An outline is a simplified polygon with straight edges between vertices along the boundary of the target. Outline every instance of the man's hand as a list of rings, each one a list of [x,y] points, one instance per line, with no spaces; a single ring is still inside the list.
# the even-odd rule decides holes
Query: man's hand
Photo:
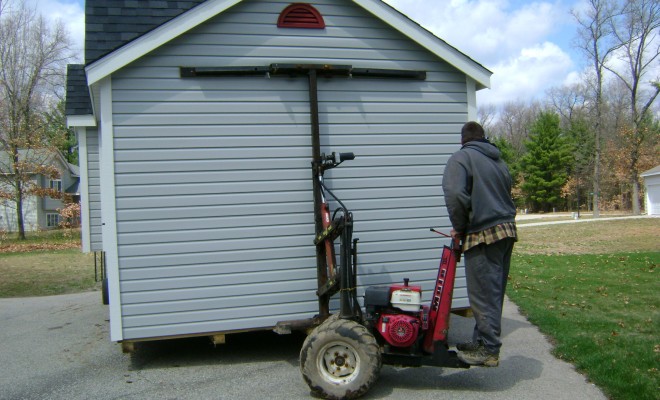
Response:
[[[464,235],[463,233],[458,232],[453,229],[452,229],[450,233],[451,237],[454,239],[459,241],[463,239]]]
[[[453,229],[452,229],[450,233],[453,243],[453,249],[455,254],[456,260],[456,262],[460,262],[462,250],[461,246],[461,242],[464,238],[464,234],[458,232]]]

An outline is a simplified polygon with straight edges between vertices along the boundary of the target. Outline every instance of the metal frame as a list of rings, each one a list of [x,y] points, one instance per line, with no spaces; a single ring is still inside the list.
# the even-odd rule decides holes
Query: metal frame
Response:
[[[315,237],[322,235],[324,230],[320,208],[322,200],[322,189],[319,177],[323,175],[324,169],[324,161],[321,154],[318,97],[318,78],[342,77],[347,78],[370,78],[381,79],[385,78],[417,80],[426,80],[426,72],[414,70],[397,70],[370,68],[354,68],[350,65],[310,64],[279,64],[275,63],[267,66],[205,67],[180,67],[180,74],[181,78],[212,77],[264,76],[268,77],[281,76],[291,77],[302,76],[308,77],[309,93],[311,142],[312,146],[312,176],[314,200]],[[347,273],[342,273],[340,288],[329,280],[326,262],[326,248],[322,245],[317,245],[316,250],[319,311],[319,319],[324,321],[329,315],[329,307],[330,297],[350,284],[351,280]],[[282,321],[275,330],[286,331],[299,324],[300,321]],[[342,254],[342,261],[351,257],[355,260],[355,254]],[[342,318],[349,312],[342,309]],[[311,324],[316,322],[309,320]]]

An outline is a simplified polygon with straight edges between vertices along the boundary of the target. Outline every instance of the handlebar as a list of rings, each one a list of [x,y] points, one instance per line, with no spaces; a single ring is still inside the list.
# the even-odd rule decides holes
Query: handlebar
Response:
[[[341,162],[349,160],[354,160],[355,158],[355,157],[354,153],[350,152],[346,153],[339,153],[339,157],[340,161]]]
[[[461,240],[457,237],[453,237],[450,235],[439,231],[431,227],[430,230],[431,231],[445,237],[453,239],[451,241],[450,248],[453,249],[456,255],[457,261],[460,261],[460,256],[462,251]]]
[[[325,156],[325,160],[333,163],[338,165],[339,164],[344,161],[350,160],[354,160],[356,158],[355,157],[354,153],[350,152],[346,153],[339,153],[333,152],[330,154]]]
[[[320,171],[331,169],[338,166],[345,161],[351,160],[355,160],[355,154],[351,152],[343,153],[339,153],[333,152],[327,155],[322,153],[320,165],[321,169]]]

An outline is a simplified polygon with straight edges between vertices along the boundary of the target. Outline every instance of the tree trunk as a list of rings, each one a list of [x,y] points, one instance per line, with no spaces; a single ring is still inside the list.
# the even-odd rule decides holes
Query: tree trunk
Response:
[[[24,225],[23,214],[23,202],[22,183],[19,178],[17,180],[16,204],[17,220],[18,230],[18,234],[17,238],[20,240],[26,240]]]
[[[593,217],[596,218],[600,217],[599,193],[600,189],[600,158],[601,154],[600,143],[600,138],[599,125],[596,128],[596,141],[595,143],[596,149],[594,157],[594,171],[593,194],[593,204],[592,202]]]
[[[640,190],[636,171],[633,170],[631,180],[632,178],[632,192],[631,196],[632,206],[632,211],[633,215],[641,215],[639,197]]]

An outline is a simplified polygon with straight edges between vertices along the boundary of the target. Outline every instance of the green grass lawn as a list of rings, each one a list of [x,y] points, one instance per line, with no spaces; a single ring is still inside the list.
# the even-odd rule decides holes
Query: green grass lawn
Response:
[[[100,285],[95,282],[94,263],[94,254],[83,254],[80,250],[80,230],[58,230],[31,232],[26,233],[26,240],[17,240],[14,234],[5,234],[0,237],[0,297],[19,297],[52,295],[78,292],[97,289]]]
[[[77,249],[67,249],[65,250],[55,250],[23,252],[0,253],[0,297],[15,297],[40,296],[73,293],[95,289],[100,285],[95,282],[94,267],[94,254],[83,254]]]
[[[512,263],[508,291],[508,295],[543,333],[549,336],[555,345],[554,354],[558,357],[572,363],[612,399],[660,399],[660,282],[657,276],[660,251],[632,253],[551,255],[533,254],[516,254]],[[598,222],[601,231],[611,229],[605,222]]]

